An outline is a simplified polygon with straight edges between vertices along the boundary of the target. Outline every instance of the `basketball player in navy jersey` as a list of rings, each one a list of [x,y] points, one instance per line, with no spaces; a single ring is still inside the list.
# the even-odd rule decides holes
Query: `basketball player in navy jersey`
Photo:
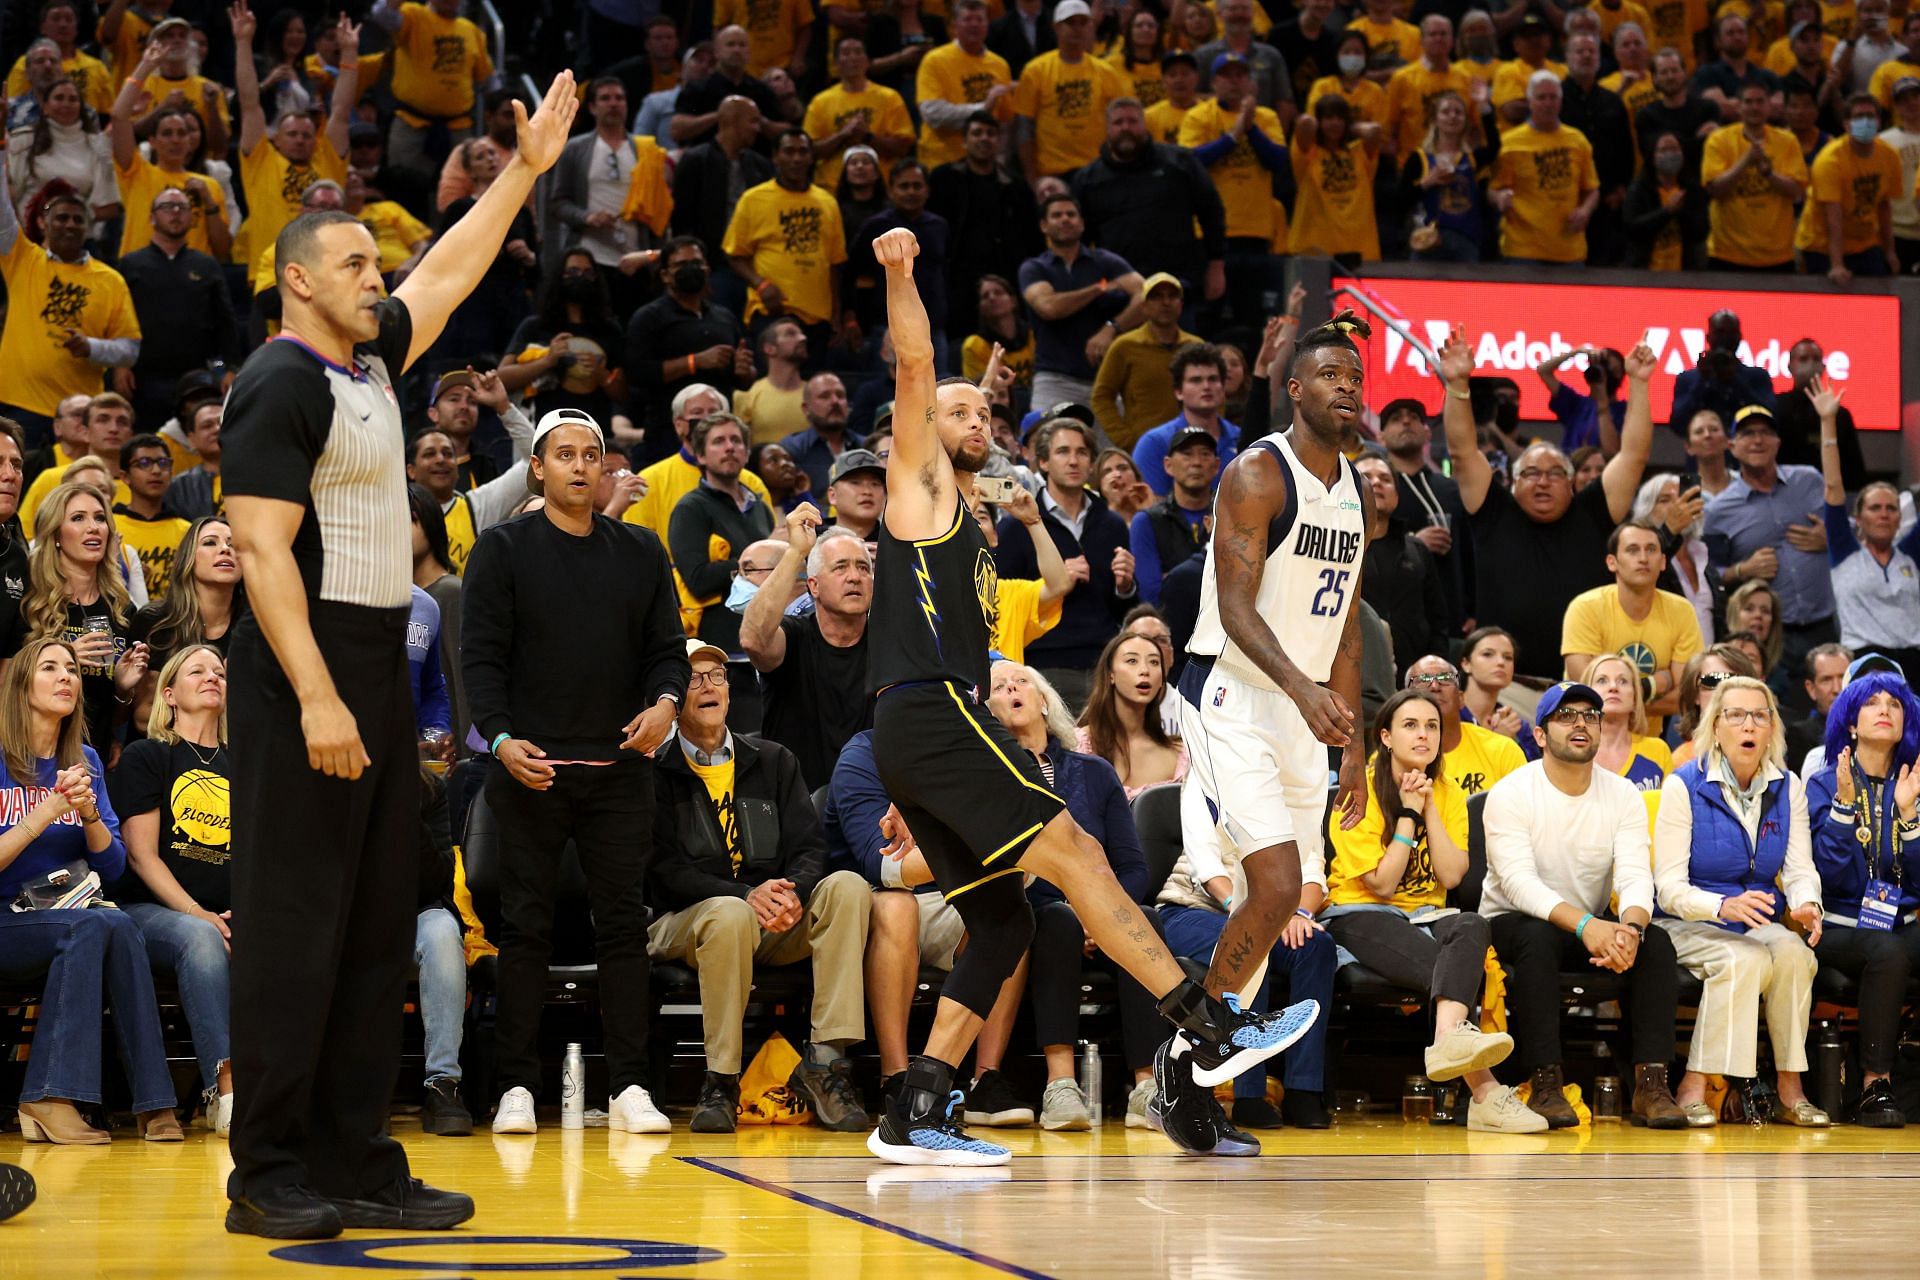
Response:
[[[969,508],[977,473],[989,457],[991,421],[986,394],[962,378],[936,383],[930,325],[912,277],[918,242],[910,230],[896,228],[875,241],[875,257],[886,273],[889,325],[897,362],[893,440],[871,618],[869,685],[875,696],[873,743],[882,781],[894,804],[883,824],[896,857],[916,842],[938,886],[968,926],[969,942],[946,981],[925,1053],[910,1060],[903,1089],[868,1142],[875,1156],[900,1164],[997,1165],[1010,1159],[1008,1149],[965,1136],[953,1077],[1002,986],[1026,951],[1034,928],[1021,874],[1043,876],[1063,891],[1093,942],[1159,998],[1160,1008],[1216,1079],[1226,1079],[1278,1053],[1303,1034],[1319,1012],[1313,1001],[1270,1019],[1242,1013],[1190,980],[1116,880],[1100,846],[1075,822],[1029,756],[982,705],[998,583],[992,554]],[[1188,1149],[1209,1150],[1217,1140],[1210,1119],[1188,1129],[1168,1125],[1169,1136]]]
[[[1231,846],[1243,881],[1220,875],[1208,885],[1229,914],[1212,958],[1205,988],[1211,997],[1251,996],[1282,934],[1298,946],[1324,899],[1324,842],[1328,746],[1342,748],[1338,800],[1345,828],[1360,821],[1366,804],[1364,737],[1359,728],[1361,639],[1352,602],[1357,598],[1372,497],[1341,451],[1364,409],[1364,366],[1351,334],[1367,335],[1365,324],[1344,313],[1298,340],[1286,383],[1296,425],[1248,445],[1221,475],[1204,569],[1200,612],[1180,682],[1182,731],[1191,759],[1182,794],[1182,840],[1187,849]],[[1248,1135],[1229,1130],[1199,1068],[1184,1072],[1176,1061],[1191,1047],[1177,1034],[1156,1060],[1158,1095],[1149,1115],[1171,1129],[1213,1125],[1222,1137],[1215,1154],[1247,1155]]]

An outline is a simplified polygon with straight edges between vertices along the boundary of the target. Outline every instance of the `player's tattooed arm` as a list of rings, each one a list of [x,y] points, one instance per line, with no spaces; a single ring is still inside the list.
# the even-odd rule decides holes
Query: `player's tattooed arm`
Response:
[[[1256,605],[1269,550],[1268,528],[1285,503],[1285,484],[1276,459],[1265,450],[1252,450],[1237,457],[1223,473],[1216,505],[1214,541],[1217,595],[1223,628],[1236,646],[1278,686],[1289,693],[1306,679],[1284,650]]]

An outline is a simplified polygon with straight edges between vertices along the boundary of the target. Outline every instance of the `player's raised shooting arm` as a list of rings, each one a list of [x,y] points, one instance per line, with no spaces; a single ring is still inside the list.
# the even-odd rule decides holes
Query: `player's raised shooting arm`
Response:
[[[930,324],[913,276],[913,262],[920,248],[912,232],[898,227],[874,241],[874,255],[885,273],[888,323],[896,358],[893,450],[887,474],[889,501],[920,502],[937,487],[938,461],[944,456],[935,422],[936,376]]]
[[[1236,457],[1223,475],[1216,503],[1214,541],[1217,595],[1222,625],[1231,641],[1285,692],[1308,681],[1284,651],[1256,604],[1269,551],[1268,536],[1269,523],[1279,515],[1285,500],[1285,481],[1278,462],[1267,450],[1254,450]]]

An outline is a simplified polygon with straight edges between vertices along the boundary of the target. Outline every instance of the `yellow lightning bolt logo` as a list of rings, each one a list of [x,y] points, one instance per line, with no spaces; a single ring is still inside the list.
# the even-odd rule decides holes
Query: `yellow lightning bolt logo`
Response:
[[[927,620],[936,648],[936,656],[941,654],[940,635],[940,613],[933,599],[933,581],[925,559],[924,549],[918,549],[917,554],[917,563],[914,571],[919,595],[918,603]]]

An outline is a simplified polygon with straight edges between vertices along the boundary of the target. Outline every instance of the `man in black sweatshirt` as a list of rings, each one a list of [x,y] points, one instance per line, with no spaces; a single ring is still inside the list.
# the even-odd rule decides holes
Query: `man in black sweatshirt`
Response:
[[[463,665],[473,719],[495,756],[485,789],[500,830],[502,931],[498,981],[497,1066],[504,1092],[493,1125],[495,1133],[534,1133],[534,1094],[541,1078],[537,1044],[559,861],[567,841],[574,841],[589,887],[602,985],[604,1033],[611,1092],[609,1128],[631,1132],[666,1132],[670,1127],[645,1088],[650,1000],[645,885],[652,842],[655,785],[649,756],[667,738],[690,677],[670,564],[655,533],[596,514],[592,499],[603,469],[604,435],[591,416],[565,408],[543,415],[532,437],[531,484],[546,498],[542,511],[488,528],[473,549],[464,589]]]

